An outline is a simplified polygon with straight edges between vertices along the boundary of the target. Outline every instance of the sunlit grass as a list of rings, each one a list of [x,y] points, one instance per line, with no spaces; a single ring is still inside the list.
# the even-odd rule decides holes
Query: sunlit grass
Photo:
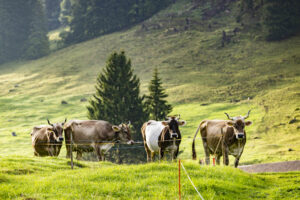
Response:
[[[70,169],[66,159],[52,158],[41,158],[19,157],[12,158],[4,157],[0,157],[0,188],[0,199],[21,199],[25,198],[50,199],[174,199],[178,198],[178,164],[165,162],[139,165],[116,165],[109,163],[100,163],[76,162],[74,170]],[[299,198],[299,193],[297,189],[299,186],[299,181],[297,181],[298,173],[251,175],[230,167],[205,167],[188,162],[182,162],[199,191],[205,199],[274,199],[278,198],[283,199]],[[182,199],[194,199],[198,198],[197,194],[183,171],[182,170],[181,179]]]

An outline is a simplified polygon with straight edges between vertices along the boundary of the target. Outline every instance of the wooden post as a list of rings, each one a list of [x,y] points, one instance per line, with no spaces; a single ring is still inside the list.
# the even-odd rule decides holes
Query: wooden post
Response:
[[[215,155],[213,158],[213,166],[215,166]]]
[[[73,160],[72,147],[73,140],[72,137],[72,132],[70,135],[70,141],[71,139],[70,144],[70,151],[71,165],[71,169],[73,169]]]
[[[180,171],[181,165],[181,161],[179,158],[178,165],[178,171],[179,169],[178,173],[178,177],[179,191],[179,200],[181,200],[181,185],[180,178],[181,174]]]

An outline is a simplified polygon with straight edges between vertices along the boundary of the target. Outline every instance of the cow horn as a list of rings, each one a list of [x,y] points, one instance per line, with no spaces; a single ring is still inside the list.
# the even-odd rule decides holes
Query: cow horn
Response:
[[[47,117],[48,124],[52,126],[54,126],[54,125],[50,123],[49,119]]]
[[[229,114],[225,112],[224,114],[229,118],[227,119],[233,120],[233,118],[229,116]]]
[[[245,119],[247,119],[248,118],[251,111],[251,109],[250,109],[247,114],[244,118]]]
[[[131,125],[131,121],[129,121],[128,124],[129,127]]]

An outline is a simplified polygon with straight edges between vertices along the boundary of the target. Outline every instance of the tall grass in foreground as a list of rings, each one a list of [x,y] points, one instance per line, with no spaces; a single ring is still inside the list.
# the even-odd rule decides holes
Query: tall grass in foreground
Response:
[[[177,199],[178,195],[178,163],[166,162],[138,165],[116,165],[109,163],[99,163],[77,162],[74,170],[70,170],[68,160],[57,158],[1,157],[0,168],[0,199],[27,199],[31,198],[36,199]],[[194,183],[205,199],[240,199],[296,199],[300,197],[300,193],[299,172],[276,174],[264,174],[258,175],[248,174],[236,169],[229,167],[205,167],[189,162],[183,162]],[[183,199],[197,199],[198,197],[196,192],[183,172],[181,176],[182,186],[182,195]]]

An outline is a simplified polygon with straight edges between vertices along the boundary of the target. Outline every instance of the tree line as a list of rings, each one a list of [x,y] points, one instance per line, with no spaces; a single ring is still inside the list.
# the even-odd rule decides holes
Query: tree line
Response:
[[[155,13],[171,4],[174,0],[105,0],[78,0],[73,2],[72,8],[70,24],[70,32],[65,35],[64,39],[66,43],[73,43],[80,42],[86,40],[108,33],[120,30],[127,27],[131,25],[142,21],[150,17]]]
[[[47,36],[46,18],[42,4],[39,0],[8,0],[0,0],[0,63],[2,63],[13,60],[22,59],[35,59],[48,54],[49,52],[49,44]]]
[[[67,45],[91,39],[101,35],[120,30],[129,27],[150,17],[155,13],[173,3],[177,0],[71,0],[0,0],[0,64],[5,62],[22,59],[35,59],[49,54],[49,42],[47,36],[48,31],[55,29],[61,26],[70,26],[70,31],[62,33],[63,42]],[[300,28],[300,0],[240,0],[236,2],[240,5],[240,12],[237,17],[237,21],[241,21],[245,16],[249,15],[255,17],[259,16],[257,23],[258,27],[262,25],[266,40],[272,41],[281,40],[289,37],[298,33]],[[229,0],[215,0],[211,2],[211,6],[219,11],[224,11],[225,5],[233,1]],[[201,0],[190,0],[194,3],[199,3],[204,2]]]

